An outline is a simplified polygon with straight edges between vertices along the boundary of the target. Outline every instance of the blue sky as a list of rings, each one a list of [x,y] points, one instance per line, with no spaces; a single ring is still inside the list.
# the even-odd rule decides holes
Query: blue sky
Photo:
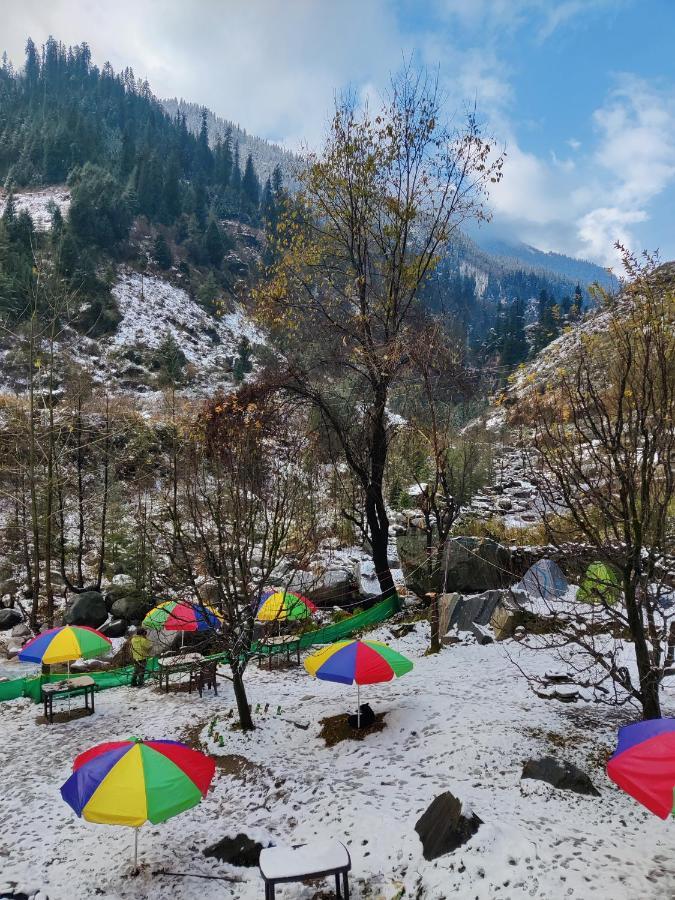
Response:
[[[636,249],[660,249],[663,258],[675,258],[675,233],[671,223],[675,188],[675,0],[339,0],[191,0],[118,0],[113,4],[84,0],[2,0],[4,47],[19,61],[27,34],[42,42],[50,32],[65,42],[89,41],[96,61],[110,60],[115,67],[131,65],[137,74],[147,77],[158,96],[180,96],[205,104],[251,131],[294,148],[320,142],[335,92],[350,85],[365,96],[377,96],[404,56],[414,55],[421,62],[439,69],[449,112],[475,100],[486,127],[507,149],[504,180],[491,197],[494,234],[610,264],[615,260],[612,244],[618,237]]]

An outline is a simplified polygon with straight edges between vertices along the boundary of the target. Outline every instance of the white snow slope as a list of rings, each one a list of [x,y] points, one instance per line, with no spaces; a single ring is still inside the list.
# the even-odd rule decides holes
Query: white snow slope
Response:
[[[41,189],[21,191],[15,194],[14,199],[17,213],[26,210],[30,213],[34,225],[37,230],[48,230],[51,225],[51,204],[58,206],[64,218],[70,203],[70,191],[64,184]],[[0,188],[0,216],[4,210],[8,193]]]
[[[411,634],[397,641],[386,627],[374,634],[415,659],[415,671],[397,681],[362,689],[362,698],[386,714],[386,728],[360,742],[343,742],[329,749],[318,736],[318,719],[347,710],[354,702],[353,688],[311,680],[302,669],[269,672],[251,667],[248,678],[251,702],[271,705],[268,716],[257,716],[258,728],[249,736],[231,730],[226,715],[233,705],[226,687],[218,698],[122,688],[99,694],[95,716],[50,726],[38,723],[40,708],[23,699],[0,705],[0,726],[4,748],[0,843],[0,893],[11,891],[57,900],[168,898],[258,900],[264,892],[257,868],[237,869],[204,857],[201,850],[223,837],[243,832],[264,843],[295,845],[316,839],[335,838],[348,844],[353,866],[351,878],[353,898],[559,898],[602,898],[621,900],[674,897],[673,823],[660,821],[607,781],[601,759],[614,747],[616,724],[605,708],[586,704],[564,706],[535,698],[505,655],[524,652],[519,645],[454,645],[435,657],[422,656],[428,637],[427,625],[419,623]],[[99,742],[135,736],[183,738],[188,727],[208,741],[208,722],[217,715],[225,746],[210,742],[210,750],[239,757],[222,760],[211,791],[199,806],[159,826],[145,826],[140,833],[142,869],[138,878],[129,877],[131,829],[91,824],[76,818],[58,794],[76,754]],[[435,796],[446,790],[451,790],[485,822],[466,846],[432,862],[424,861],[414,824]],[[520,778],[524,760],[550,752],[582,766],[602,793],[599,798],[584,797]],[[290,885],[277,889],[277,898],[307,900],[317,896],[317,886]],[[175,873],[236,876],[235,883],[156,873],[160,868]],[[550,667],[553,662],[543,654],[522,655],[524,666]],[[673,695],[664,704],[673,712]],[[291,720],[310,725],[305,731]],[[551,739],[566,745],[557,750]]]

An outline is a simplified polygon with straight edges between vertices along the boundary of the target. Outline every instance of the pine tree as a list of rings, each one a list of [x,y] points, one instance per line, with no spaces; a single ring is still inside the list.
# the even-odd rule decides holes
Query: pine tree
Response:
[[[242,179],[242,192],[245,204],[250,212],[257,211],[260,200],[260,184],[255,170],[251,153],[249,152],[246,162],[244,173]]]
[[[230,186],[233,193],[238,200],[241,191],[242,183],[242,178],[240,165],[239,142],[235,142],[232,171],[230,181]]]
[[[25,66],[24,70],[28,84],[32,87],[37,83],[40,72],[40,65],[37,50],[34,43],[30,37],[27,41],[25,50],[26,56]]]
[[[204,247],[210,263],[216,267],[220,267],[223,260],[225,247],[221,233],[217,223],[214,218],[211,218],[206,230],[204,242]]]
[[[160,232],[155,239],[153,247],[153,257],[160,268],[167,269],[171,267],[173,260],[171,250],[163,234]]]
[[[233,376],[235,383],[240,384],[244,379],[246,374],[252,371],[251,351],[251,347],[249,339],[245,335],[241,337],[238,345],[237,356],[233,368]]]
[[[501,359],[501,365],[513,367],[526,359],[529,349],[525,329],[525,305],[523,301],[517,298],[506,311],[502,338]]]
[[[546,289],[542,289],[539,295],[538,302],[538,317],[536,331],[536,336],[534,350],[538,351],[555,339],[558,335],[559,331],[559,326],[560,312],[555,300]]]
[[[272,175],[272,188],[277,199],[281,194],[283,187],[283,176],[281,168],[278,163],[274,168]]]
[[[583,300],[582,289],[578,283],[575,288],[574,294],[570,311],[570,319],[577,320],[581,315]]]

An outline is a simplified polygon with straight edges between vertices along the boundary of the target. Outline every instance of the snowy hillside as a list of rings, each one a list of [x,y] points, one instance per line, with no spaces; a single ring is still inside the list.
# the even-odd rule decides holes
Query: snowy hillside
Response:
[[[241,164],[243,165],[250,151],[256,171],[263,182],[269,177],[276,166],[280,166],[287,184],[293,181],[293,172],[299,160],[294,154],[275,144],[251,134],[233,122],[219,117],[207,109],[207,119],[210,141],[214,143],[217,136],[223,137],[227,129],[231,128],[233,145],[238,142]],[[174,116],[178,110],[185,115],[188,128],[195,133],[199,131],[203,107],[195,103],[189,103],[182,99],[172,98],[161,101],[164,107],[170,115]]]
[[[31,216],[35,228],[39,230],[47,230],[51,223],[52,208],[55,204],[65,216],[70,203],[70,191],[65,185],[56,185],[40,189],[32,190],[25,190],[15,193],[14,202],[17,213],[27,210]],[[7,199],[7,191],[0,188],[0,216],[4,210]]]

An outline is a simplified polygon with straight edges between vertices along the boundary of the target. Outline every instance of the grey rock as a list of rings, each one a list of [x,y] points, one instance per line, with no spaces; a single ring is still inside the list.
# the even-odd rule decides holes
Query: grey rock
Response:
[[[142,597],[134,595],[117,598],[112,604],[110,608],[111,615],[119,619],[124,619],[129,622],[140,623],[151,607],[148,601]]]
[[[463,845],[475,834],[483,821],[473,813],[463,814],[461,801],[448,791],[435,798],[414,826],[423,845],[423,855],[426,860],[432,860],[451,852]]]
[[[66,624],[87,626],[97,628],[105,622],[108,617],[108,612],[103,595],[97,591],[88,591],[71,596],[67,603],[64,618]]]
[[[18,609],[0,609],[0,631],[6,631],[14,628],[14,627],[22,622],[22,616]]]
[[[330,606],[339,605],[351,602],[358,597],[358,589],[355,577],[347,568],[333,567],[318,573],[307,571],[299,571],[294,574],[288,583],[288,589],[304,594],[318,606]]]
[[[494,639],[488,630],[486,626],[476,623],[472,623],[470,630],[480,645],[485,645],[494,643]]]
[[[24,623],[15,625],[12,629],[11,634],[12,638],[24,639],[32,636],[32,632],[28,625]]]
[[[512,509],[513,505],[512,501],[508,498],[502,498],[497,501],[497,506],[500,510],[507,511]]]
[[[7,595],[14,597],[17,593],[19,589],[17,582],[13,579],[7,579],[7,580],[0,582],[0,597]]]
[[[463,596],[456,593],[450,596],[455,598],[449,611],[448,629],[455,627],[460,631],[468,631],[474,633],[474,625],[487,626],[490,622],[495,610],[502,600],[503,594],[501,590],[490,590],[478,595],[468,596]]]
[[[579,794],[598,797],[600,794],[586,774],[573,764],[566,761],[559,761],[553,757],[549,756],[536,760],[530,760],[525,763],[521,778],[538,780],[543,781],[558,789],[572,791]]]
[[[448,542],[444,561],[447,566],[447,587],[451,590],[467,593],[479,592],[502,587],[514,580],[510,577],[511,565],[511,554],[509,549],[490,539],[483,539],[472,537],[459,537]]]
[[[124,637],[127,631],[128,623],[122,619],[114,619],[100,626],[100,632],[110,638],[117,638]]]

